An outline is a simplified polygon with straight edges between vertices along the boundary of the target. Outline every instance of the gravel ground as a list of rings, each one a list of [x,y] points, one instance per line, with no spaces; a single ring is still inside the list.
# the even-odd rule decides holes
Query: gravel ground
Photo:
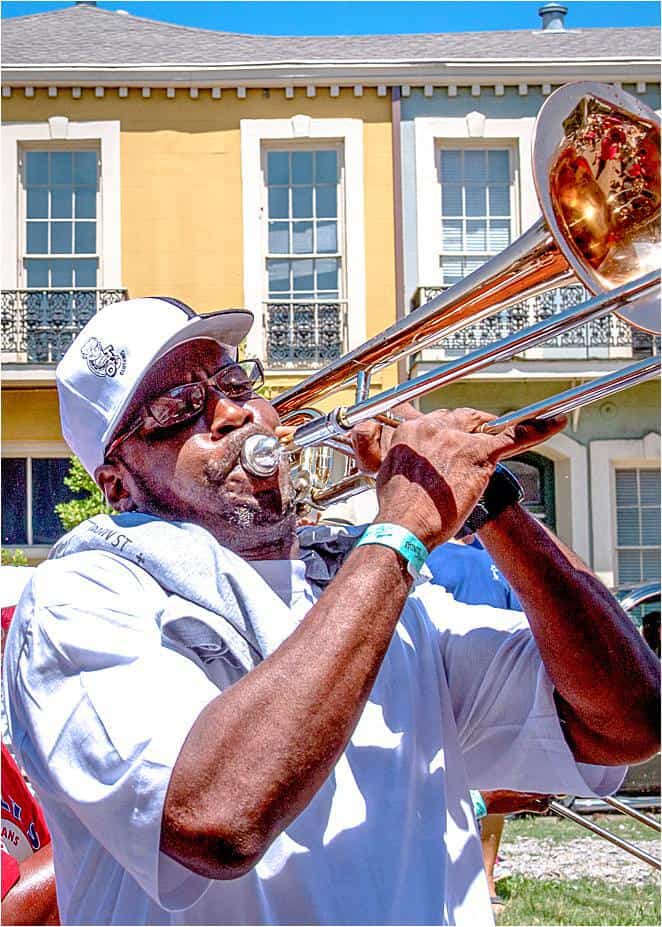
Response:
[[[549,880],[571,880],[583,877],[590,877],[618,884],[640,884],[659,878],[659,873],[649,865],[638,860],[626,852],[600,838],[578,838],[561,844],[547,838],[538,839],[520,836],[516,842],[504,844],[500,853],[503,859],[504,874],[519,875]],[[654,839],[637,841],[637,845],[652,855],[660,856],[660,842]]]

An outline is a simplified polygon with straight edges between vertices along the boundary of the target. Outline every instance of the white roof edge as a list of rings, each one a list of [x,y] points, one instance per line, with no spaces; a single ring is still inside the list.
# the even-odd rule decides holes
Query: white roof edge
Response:
[[[527,80],[544,83],[563,82],[576,78],[629,81],[645,80],[656,83],[660,81],[660,63],[658,58],[623,58],[619,59],[574,59],[566,61],[500,61],[498,66],[491,62],[421,62],[409,63],[379,62],[253,64],[241,66],[234,64],[211,66],[148,66],[119,67],[86,65],[76,67],[52,65],[28,66],[4,65],[1,70],[3,83],[20,86],[28,85],[69,84],[80,86],[111,84],[128,86],[149,84],[182,86],[188,83],[233,86],[272,86],[327,82],[341,85],[366,80],[381,84],[422,83],[440,85],[461,81],[482,83]]]
[[[200,62],[120,65],[104,64],[90,62],[74,65],[47,63],[25,65],[3,62],[2,70],[14,69],[21,70],[66,69],[74,71],[88,69],[118,71],[204,70],[243,69],[297,67],[329,68],[342,67],[393,67],[434,65],[441,68],[466,67],[491,67],[498,68],[512,66],[532,67],[563,66],[567,67],[576,64],[607,65],[660,63],[661,57],[656,55],[638,56],[628,56],[553,58],[438,58],[372,59],[368,60],[352,59],[295,59],[287,61],[253,61],[248,65],[245,60],[231,61],[218,64]]]

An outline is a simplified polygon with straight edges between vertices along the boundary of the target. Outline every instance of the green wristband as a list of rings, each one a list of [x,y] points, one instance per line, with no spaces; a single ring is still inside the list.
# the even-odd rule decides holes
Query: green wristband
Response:
[[[389,547],[397,551],[406,561],[408,571],[413,578],[418,578],[420,570],[428,556],[429,552],[423,543],[413,534],[401,526],[388,523],[378,523],[369,525],[359,540],[356,546],[371,544],[378,544]]]
[[[487,815],[487,810],[485,802],[481,793],[477,790],[470,790],[470,795],[472,802],[476,819],[479,820]]]

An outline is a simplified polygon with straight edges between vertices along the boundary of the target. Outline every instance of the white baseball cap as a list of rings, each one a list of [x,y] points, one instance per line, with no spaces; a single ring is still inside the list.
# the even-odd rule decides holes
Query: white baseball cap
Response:
[[[184,303],[168,297],[145,297],[115,303],[100,310],[85,326],[68,349],[55,370],[63,437],[91,476],[104,461],[105,448],[145,374],[159,358],[176,346],[195,339],[210,339],[224,346],[235,356],[237,347],[252,326],[253,314],[247,310],[234,308],[200,316]]]

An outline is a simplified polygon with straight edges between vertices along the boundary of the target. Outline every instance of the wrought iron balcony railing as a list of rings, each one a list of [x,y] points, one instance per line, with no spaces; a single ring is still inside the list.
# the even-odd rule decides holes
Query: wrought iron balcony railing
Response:
[[[643,358],[660,352],[660,339],[634,329],[611,313],[603,318],[568,331],[534,349],[524,352],[524,357],[541,357],[552,360],[628,357]],[[583,286],[574,284],[550,290],[473,324],[439,341],[437,346],[450,356],[461,355],[493,343],[521,329],[588,299],[589,295]],[[444,291],[444,287],[421,287],[417,290],[412,310],[413,311]]]
[[[302,300],[294,301],[266,301],[264,318],[266,366],[273,368],[311,368],[320,366],[342,355],[346,351],[347,337],[347,304],[345,300],[323,301]]]
[[[123,289],[41,289],[3,290],[1,296],[1,347],[4,361],[31,364],[49,364],[58,362],[79,332],[95,313],[105,306],[127,298],[127,291]]]

